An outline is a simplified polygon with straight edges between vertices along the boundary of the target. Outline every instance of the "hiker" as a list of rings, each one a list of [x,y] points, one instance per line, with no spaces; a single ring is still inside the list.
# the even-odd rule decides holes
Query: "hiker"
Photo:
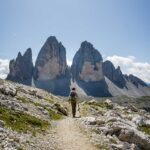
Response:
[[[76,112],[76,108],[78,95],[77,95],[75,87],[74,89],[73,87],[71,93],[70,91],[69,102],[71,102],[72,111],[72,115],[74,119],[75,118]]]

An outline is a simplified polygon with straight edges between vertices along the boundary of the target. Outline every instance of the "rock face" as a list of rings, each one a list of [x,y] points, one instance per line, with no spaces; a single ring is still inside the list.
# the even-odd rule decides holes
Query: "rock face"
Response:
[[[86,82],[93,81],[99,81],[103,79],[104,78],[102,70],[102,57],[100,53],[94,48],[92,44],[86,41],[85,41],[81,43],[81,46],[77,53],[76,53],[74,57],[72,66],[71,67],[72,75],[74,79],[82,80]]]
[[[67,68],[66,59],[66,51],[64,47],[61,43],[59,43],[55,37],[49,37],[44,45],[40,51],[36,61],[35,68],[35,73],[34,75],[35,79],[50,80],[54,79],[62,75],[65,75],[66,73]]]
[[[144,86],[147,87],[147,84],[143,81],[137,77],[133,75],[128,75],[130,76],[126,76],[126,79],[132,83],[137,87],[140,85],[144,87]]]
[[[75,55],[73,59],[73,63],[71,67],[72,76],[74,81],[77,82],[80,87],[82,87],[87,94],[87,95],[94,96],[110,96],[109,92],[108,92],[106,83],[105,82],[102,67],[102,62],[103,60],[101,54],[94,48],[92,44],[86,41],[85,41],[81,43],[81,46]]]
[[[62,95],[68,95],[69,93],[69,83],[70,85],[69,76],[69,72],[68,67],[66,61],[66,51],[62,43],[57,41],[56,37],[52,36],[50,37],[49,37],[41,49],[38,55],[35,65],[34,73],[35,85],[40,88],[45,89],[52,92],[52,93]]]
[[[113,64],[111,64],[113,63],[109,61],[105,61],[103,64],[103,71],[104,75],[116,85],[120,88],[124,88],[126,85],[126,83],[125,78],[120,69],[120,68],[119,66],[116,70]]]
[[[20,52],[19,52],[17,57],[16,60],[11,60],[9,66],[10,72],[7,77],[7,79],[13,81],[27,85],[31,85],[33,70],[32,55],[32,51],[29,47],[29,49],[27,49],[23,56],[22,56]]]

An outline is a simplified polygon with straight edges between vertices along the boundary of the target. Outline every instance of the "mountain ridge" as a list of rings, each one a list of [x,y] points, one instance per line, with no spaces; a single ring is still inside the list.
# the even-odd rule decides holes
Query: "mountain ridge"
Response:
[[[123,93],[120,91],[126,91],[124,95],[127,95],[133,91],[133,95],[130,96],[136,96],[136,94],[141,96],[150,95],[150,90],[146,83],[137,77],[133,75],[124,75],[122,72],[120,67],[115,68],[112,62],[108,61],[104,61],[100,53],[90,42],[86,41],[82,42],[79,49],[74,56],[72,66],[68,67],[66,59],[66,50],[62,43],[58,41],[55,36],[50,36],[46,41],[42,47],[39,53],[34,67],[32,61],[32,50],[30,49],[26,51],[24,55],[30,51],[31,55],[27,58],[18,53],[16,60],[10,60],[10,72],[6,79],[13,81],[33,86],[33,85],[39,88],[44,89],[57,95],[68,96],[70,92],[70,89],[73,85],[71,80],[77,84],[83,90],[86,95],[91,96],[101,97],[108,96],[120,95]],[[29,60],[27,65],[25,60],[23,59],[25,58]],[[26,77],[31,82],[25,82]],[[114,87],[116,89],[116,93],[112,92]],[[30,75],[27,75],[27,72],[30,72]],[[141,90],[143,92],[137,92]],[[106,79],[108,77],[109,81]],[[26,71],[23,69],[26,68]]]

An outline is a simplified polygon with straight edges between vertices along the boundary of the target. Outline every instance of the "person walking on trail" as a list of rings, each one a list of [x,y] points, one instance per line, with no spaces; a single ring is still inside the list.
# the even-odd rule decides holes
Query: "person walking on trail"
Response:
[[[78,96],[76,92],[76,89],[74,88],[73,87],[69,97],[69,101],[71,104],[72,110],[72,114],[73,118],[75,118],[76,112],[76,108]]]

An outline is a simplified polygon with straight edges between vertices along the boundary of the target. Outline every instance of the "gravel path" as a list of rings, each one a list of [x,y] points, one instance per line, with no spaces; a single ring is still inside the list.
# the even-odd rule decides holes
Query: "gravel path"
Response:
[[[57,142],[58,149],[61,150],[82,150],[80,149],[85,150],[97,150],[90,142],[88,138],[82,133],[81,132],[79,128],[76,124],[75,121],[76,119],[68,117],[64,119],[57,122],[56,127],[56,133],[55,137]]]

